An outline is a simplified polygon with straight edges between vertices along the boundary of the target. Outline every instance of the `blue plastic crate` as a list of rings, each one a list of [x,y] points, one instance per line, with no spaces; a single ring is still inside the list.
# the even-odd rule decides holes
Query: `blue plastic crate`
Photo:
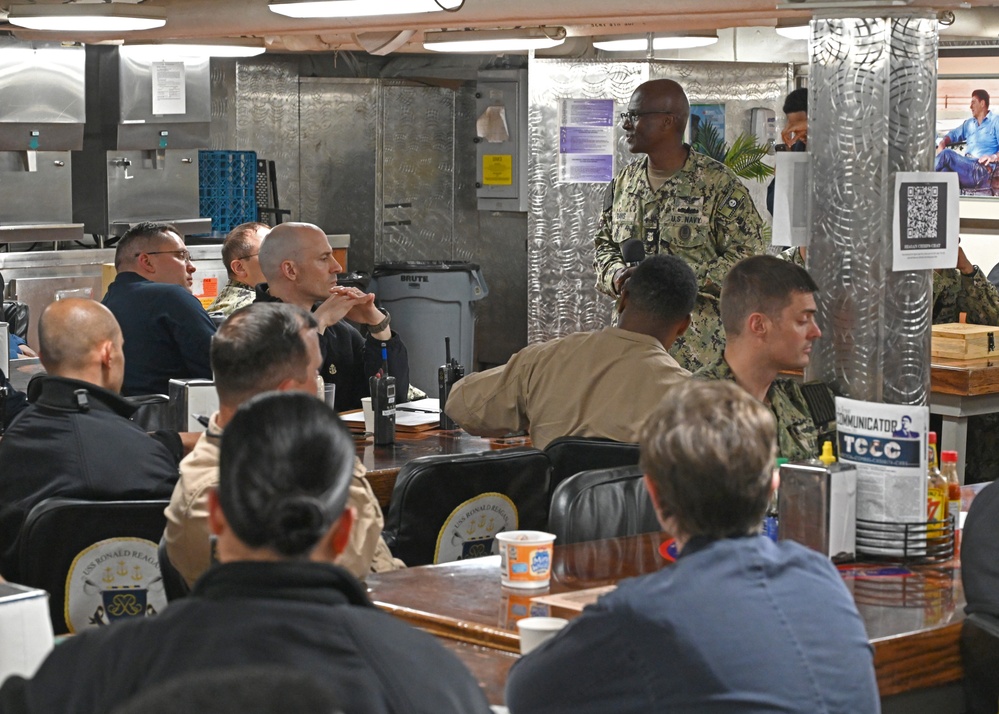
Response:
[[[256,151],[216,151],[200,150],[199,155],[199,194],[200,216],[211,217],[213,231],[226,233],[239,224],[258,220],[256,196]]]

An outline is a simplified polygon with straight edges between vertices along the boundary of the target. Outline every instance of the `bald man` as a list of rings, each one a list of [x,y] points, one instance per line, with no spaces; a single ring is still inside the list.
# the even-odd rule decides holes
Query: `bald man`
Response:
[[[14,419],[0,443],[0,574],[16,583],[19,577],[17,558],[19,529],[32,507],[48,498],[57,496],[98,500],[169,498],[177,478],[179,456],[128,419],[136,409],[119,395],[125,369],[122,332],[110,311],[93,300],[71,299],[50,304],[43,312],[38,325],[40,359],[47,373],[34,378],[28,385],[29,406]]]
[[[356,289],[337,285],[337,274],[343,270],[334,257],[325,233],[312,223],[283,223],[271,230],[262,243],[259,255],[260,266],[267,281],[257,286],[256,301],[281,301],[311,311],[317,323],[323,360],[319,373],[325,383],[335,385],[335,409],[339,411],[361,408],[360,398],[370,396],[368,379],[383,368],[382,345],[387,353],[388,373],[396,379],[396,395],[407,395],[409,386],[408,354],[405,345],[397,333],[390,328],[391,316],[375,307],[375,296]],[[366,326],[367,337],[362,336],[347,320]]]
[[[168,393],[171,378],[212,378],[208,352],[215,326],[200,302],[190,292],[195,268],[180,232],[170,224],[145,222],[136,225],[123,236],[116,247],[115,264],[117,274],[102,302],[109,308],[121,327],[126,343],[127,368],[121,392],[127,396]]]
[[[720,287],[729,269],[741,259],[764,251],[763,223],[746,188],[728,167],[691,149],[682,139],[691,110],[684,89],[673,80],[659,79],[643,83],[633,92],[626,112],[620,114],[630,152],[646,155],[625,167],[609,185],[595,241],[595,266],[598,290],[616,297],[633,270],[622,260],[621,243],[632,238],[642,241],[646,255],[665,253],[682,257],[695,272],[700,285],[689,331],[676,340],[670,352],[684,368],[694,371],[720,357],[724,344],[719,311]]]

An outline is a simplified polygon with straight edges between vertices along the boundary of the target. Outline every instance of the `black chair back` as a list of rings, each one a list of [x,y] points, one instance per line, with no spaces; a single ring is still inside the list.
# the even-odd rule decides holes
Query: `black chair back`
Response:
[[[160,570],[163,580],[165,594],[168,601],[173,601],[189,595],[190,589],[182,575],[177,571],[170,561],[166,546],[166,540],[161,537],[158,548],[158,559]]]
[[[621,467],[580,472],[563,481],[555,490],[549,515],[549,530],[557,536],[556,544],[565,544],[652,532],[661,530],[650,496],[644,486],[641,469],[636,466]]]
[[[55,633],[77,632],[86,626],[108,624],[114,620],[151,614],[165,607],[166,598],[157,558],[157,545],[165,526],[165,500],[100,502],[63,498],[50,498],[33,507],[21,528],[18,557],[21,583],[49,591],[51,616]]]
[[[963,684],[967,714],[991,714],[999,710],[999,617],[979,612],[968,614],[963,624],[960,641],[960,649],[964,674]]]
[[[542,451],[529,448],[517,448],[466,454],[421,457],[407,463],[398,474],[386,518],[385,539],[394,555],[410,566],[458,560],[497,553],[494,537],[497,532],[515,530],[543,530],[547,524],[547,501],[549,486],[549,461]]]
[[[174,414],[171,408],[169,397],[163,394],[134,395],[125,399],[137,407],[137,410],[130,419],[146,431],[169,430],[176,430]]]
[[[29,326],[29,315],[30,313],[28,304],[14,300],[3,300],[3,315],[0,321],[8,323],[10,334],[14,334],[23,339],[27,338]]]
[[[552,474],[550,492],[552,496],[560,483],[571,476],[582,471],[615,467],[637,465],[639,461],[639,444],[620,442],[606,439],[569,436],[557,438],[546,446],[545,452],[552,464]]]

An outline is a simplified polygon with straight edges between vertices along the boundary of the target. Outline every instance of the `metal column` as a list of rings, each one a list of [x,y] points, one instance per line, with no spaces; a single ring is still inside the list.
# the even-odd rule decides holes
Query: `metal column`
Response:
[[[808,269],[820,286],[819,321],[825,334],[815,345],[807,377],[830,382],[841,395],[869,401],[921,405],[928,404],[930,376],[931,271],[891,273],[891,238],[894,184],[896,171],[932,170],[936,83],[937,24],[934,18],[909,16],[873,18],[816,18],[811,25],[809,98],[809,149],[812,159]]]

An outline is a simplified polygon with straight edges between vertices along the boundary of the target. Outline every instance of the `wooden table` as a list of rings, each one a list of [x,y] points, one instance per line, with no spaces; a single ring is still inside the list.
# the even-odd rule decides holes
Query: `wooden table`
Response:
[[[433,634],[450,640],[511,653],[520,651],[515,621],[529,615],[549,615],[571,618],[579,613],[532,602],[532,598],[540,594],[568,592],[615,583],[622,578],[653,572],[667,564],[658,551],[665,534],[657,533],[555,547],[551,588],[541,591],[520,591],[501,587],[498,556],[372,575],[366,580],[371,596],[379,607]],[[878,685],[882,697],[957,682],[963,677],[958,642],[965,603],[958,565],[951,563],[946,566],[913,566],[914,574],[906,578],[878,579],[844,579],[856,600],[874,650]],[[491,676],[496,679],[510,667],[505,659],[492,663],[478,661],[477,667],[496,667]],[[821,603],[816,603],[816,617],[821,617]]]
[[[531,446],[530,440],[525,437],[501,439],[489,439],[472,436],[460,429],[456,430],[431,430],[420,432],[405,432],[397,431],[395,444],[388,446],[375,446],[371,438],[363,439],[355,435],[356,454],[367,470],[367,478],[382,508],[388,507],[397,476],[403,465],[412,460],[424,456],[469,453],[521,446]]]
[[[956,450],[959,456],[958,465],[959,482],[964,483],[968,417],[990,413],[999,412],[999,359],[987,358],[972,360],[952,360],[934,357],[931,364],[931,381],[930,412],[942,416],[943,422],[940,445],[940,450]]]

